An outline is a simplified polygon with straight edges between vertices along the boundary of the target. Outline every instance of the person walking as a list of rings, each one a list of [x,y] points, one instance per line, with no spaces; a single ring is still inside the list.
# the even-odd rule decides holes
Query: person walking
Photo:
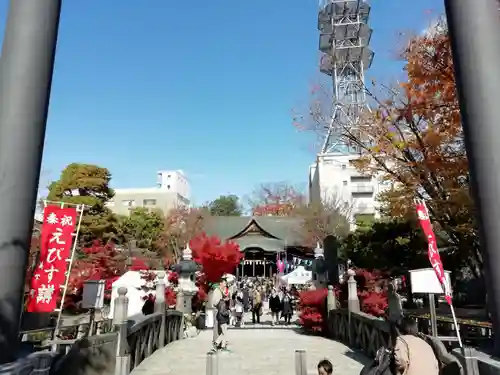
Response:
[[[250,309],[250,302],[251,304],[250,297],[250,292],[248,286],[249,285],[245,283],[243,286],[242,292],[243,294],[243,302],[244,312],[248,312]]]
[[[282,302],[282,316],[283,316],[285,320],[285,324],[287,325],[291,323],[291,319],[293,315],[293,311],[292,300],[291,296],[288,290],[286,290],[283,297]]]
[[[253,292],[252,297],[252,320],[253,324],[258,323],[256,324],[260,324],[260,319],[262,304],[262,298],[261,293],[259,289],[261,288],[257,287],[256,287]]]
[[[230,300],[229,296],[224,296],[219,302],[217,306],[217,314],[218,330],[219,334],[213,345],[212,351],[217,352],[215,351],[220,350],[227,351],[227,335],[228,327],[230,320],[230,315],[231,313],[229,307]]]
[[[219,302],[223,299],[226,294],[227,284],[225,279],[221,279],[219,285],[213,290],[211,300],[211,304],[213,308],[213,343],[218,338],[219,334],[218,320],[217,319]]]
[[[236,321],[236,325],[240,327],[244,327],[244,321],[243,317],[244,311],[244,298],[243,291],[239,290],[236,295],[236,303],[235,307]]]
[[[272,288],[271,295],[269,299],[269,308],[271,311],[271,315],[272,321],[271,325],[274,326],[275,324],[279,324],[279,314],[281,310],[281,300],[276,290],[277,289]]]

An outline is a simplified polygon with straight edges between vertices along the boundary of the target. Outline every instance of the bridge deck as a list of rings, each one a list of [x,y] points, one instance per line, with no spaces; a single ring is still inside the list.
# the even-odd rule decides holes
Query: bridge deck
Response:
[[[241,375],[294,375],[295,368],[294,361],[295,350],[302,349],[307,350],[307,360],[308,374],[317,374],[316,365],[320,360],[326,358],[330,360],[334,366],[334,374],[353,375],[358,375],[363,365],[368,360],[339,342],[316,336],[304,335],[295,327],[287,328],[282,327],[274,328],[264,323],[254,330],[251,324],[242,329],[231,329],[228,334],[230,352],[219,354],[219,375],[226,375],[234,374]],[[134,370],[133,375],[205,375],[207,353],[211,347],[212,331],[203,331],[195,338],[182,340],[175,342],[160,350],[144,361]]]

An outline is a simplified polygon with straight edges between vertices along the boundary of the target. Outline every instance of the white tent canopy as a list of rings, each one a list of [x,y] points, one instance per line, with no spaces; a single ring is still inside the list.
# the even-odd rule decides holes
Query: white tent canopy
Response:
[[[305,284],[311,281],[312,279],[312,273],[311,271],[307,271],[303,266],[300,266],[288,274],[283,276],[282,279],[284,281],[288,284],[291,285]]]

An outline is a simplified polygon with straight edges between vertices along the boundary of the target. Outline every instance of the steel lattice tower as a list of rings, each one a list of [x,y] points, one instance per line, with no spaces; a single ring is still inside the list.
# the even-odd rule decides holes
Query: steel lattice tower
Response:
[[[360,150],[351,143],[346,141],[344,135],[347,131],[355,135],[359,125],[360,114],[366,107],[366,94],[364,73],[371,65],[374,54],[369,47],[372,31],[368,24],[370,6],[364,0],[321,0],[318,18],[318,28],[320,32],[319,45],[319,50],[323,53],[320,64],[320,72],[331,76],[333,84],[333,98],[331,120],[327,127],[325,139],[320,154],[358,154]]]

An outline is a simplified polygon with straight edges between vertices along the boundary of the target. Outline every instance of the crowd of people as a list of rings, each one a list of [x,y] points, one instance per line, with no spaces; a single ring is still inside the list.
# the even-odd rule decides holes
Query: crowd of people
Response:
[[[227,351],[227,330],[229,325],[244,327],[245,323],[244,312],[251,312],[252,318],[252,323],[260,323],[262,315],[266,313],[270,315],[272,325],[280,324],[282,318],[285,324],[290,324],[294,311],[294,305],[298,297],[298,288],[276,283],[273,279],[259,280],[251,280],[247,279],[227,285],[226,280],[222,280],[216,291],[219,297],[214,305],[216,309],[216,317],[218,325],[218,334],[213,343],[213,351]],[[386,374],[395,375],[438,375],[440,371],[440,365],[434,349],[419,332],[415,321],[407,317],[401,317],[400,321],[390,323],[391,329],[390,342],[387,348],[381,348],[373,362],[363,368],[360,375]],[[333,375],[333,366],[331,362],[325,359],[317,365],[318,375]]]
[[[216,319],[218,326],[218,337],[214,339],[213,346],[213,350],[227,350],[227,330],[229,326],[240,327],[244,327],[247,322],[245,322],[245,313],[251,313],[252,319],[252,324],[260,324],[262,315],[266,315],[270,316],[272,326],[279,325],[283,320],[283,324],[288,325],[292,323],[292,319],[298,299],[298,290],[295,286],[282,285],[273,278],[250,279],[246,278],[241,280],[228,283],[226,279],[221,280],[218,288],[214,291],[213,304],[216,310]]]
[[[280,318],[284,319],[285,324],[290,324],[293,315],[296,296],[289,287],[271,284],[267,283],[262,285],[251,283],[239,282],[229,304],[234,316],[233,323],[236,326],[244,326],[245,322],[243,318],[245,312],[252,312],[252,324],[260,324],[262,315],[266,313],[271,315],[271,323],[273,326],[280,323]]]

